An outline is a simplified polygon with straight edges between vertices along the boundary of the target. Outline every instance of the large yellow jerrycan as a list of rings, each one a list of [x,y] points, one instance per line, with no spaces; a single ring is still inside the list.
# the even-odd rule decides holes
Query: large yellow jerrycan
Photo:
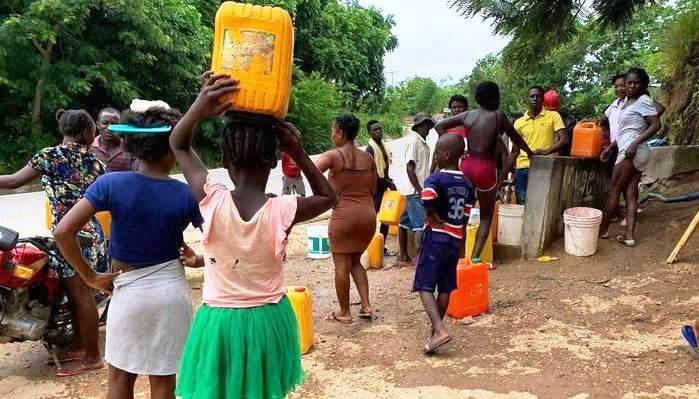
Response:
[[[406,200],[404,195],[397,191],[389,191],[391,190],[385,192],[382,198],[381,206],[378,215],[378,219],[380,223],[388,225],[398,225],[403,212],[404,212],[406,204]]]
[[[280,8],[254,5],[228,1],[221,4],[216,15],[212,63],[213,73],[227,73],[240,80],[240,90],[231,95],[234,110],[238,111],[270,115],[283,120],[288,110],[291,86],[294,35],[291,18],[288,12]]]
[[[384,238],[382,234],[377,232],[373,238],[367,250],[368,258],[368,268],[382,268],[384,259]]]
[[[312,302],[312,295],[309,288],[301,286],[287,286],[287,296],[289,299],[297,320],[298,326],[300,348],[302,354],[306,354],[314,345],[313,321]]]
[[[471,260],[473,249],[475,244],[478,225],[469,224],[467,226],[466,249],[466,258]],[[481,253],[480,259],[486,263],[493,264],[493,260],[492,229],[491,229],[485,243]]]
[[[107,211],[97,212],[95,215],[103,230],[104,234],[104,240],[110,240],[111,218],[111,213]],[[48,230],[52,230],[53,217],[50,203],[47,198],[44,205],[45,219],[45,225]]]

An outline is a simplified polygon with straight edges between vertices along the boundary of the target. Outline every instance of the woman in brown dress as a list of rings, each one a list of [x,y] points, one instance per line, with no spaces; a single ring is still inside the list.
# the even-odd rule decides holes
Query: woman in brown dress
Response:
[[[355,147],[355,141],[359,128],[359,120],[352,114],[337,116],[332,127],[332,140],[336,148],[322,154],[316,164],[322,173],[329,170],[329,181],[337,193],[338,201],[332,213],[329,226],[330,247],[335,265],[335,283],[340,309],[329,316],[329,320],[347,323],[353,322],[350,310],[350,274],[354,281],[360,296],[361,302],[359,317],[369,319],[373,316],[369,299],[369,286],[366,272],[360,261],[360,257],[370,243],[376,231],[376,214],[373,202],[373,196],[376,190],[377,176],[373,160],[369,154]]]

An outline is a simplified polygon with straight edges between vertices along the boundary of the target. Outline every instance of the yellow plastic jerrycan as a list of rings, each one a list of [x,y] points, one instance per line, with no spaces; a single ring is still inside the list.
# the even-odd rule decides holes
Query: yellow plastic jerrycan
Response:
[[[389,228],[388,234],[392,236],[397,236],[399,232],[399,228],[398,225],[390,225]]]
[[[475,244],[478,225],[469,224],[471,225],[467,225],[466,250],[466,258],[471,260],[473,249]],[[493,263],[492,228],[487,238],[484,246],[481,252],[480,258],[483,262],[491,264]]]
[[[214,41],[212,59],[212,70],[216,73],[227,73],[240,80],[240,90],[230,96],[234,104],[233,110],[269,115],[282,119],[287,115],[291,86],[294,35],[291,17],[287,11],[280,8],[254,5],[228,1],[221,4],[216,15]]]
[[[104,239],[109,241],[110,237],[111,217],[111,213],[107,211],[99,212],[95,215],[103,230],[104,234]],[[49,200],[46,198],[44,207],[45,215],[45,225],[47,229],[51,230],[52,228],[53,217]]]
[[[374,268],[378,269],[383,267],[384,253],[384,238],[382,234],[377,232],[373,238],[367,249],[368,259],[368,268]]]
[[[306,354],[314,345],[313,321],[312,302],[312,293],[307,287],[299,286],[287,286],[287,294],[296,317],[298,325],[300,349],[302,354]]]
[[[401,216],[405,209],[406,203],[405,197],[399,191],[386,191],[383,196],[380,209],[378,215],[378,219],[382,224],[393,225],[398,225],[400,221]]]

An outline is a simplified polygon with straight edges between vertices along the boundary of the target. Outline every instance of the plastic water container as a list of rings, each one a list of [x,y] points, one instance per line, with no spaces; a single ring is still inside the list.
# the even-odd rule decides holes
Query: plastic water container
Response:
[[[597,248],[599,229],[602,219],[602,211],[594,208],[580,207],[567,209],[564,213],[564,223],[565,227],[564,240],[564,244],[565,252],[574,256],[591,256],[595,254]]]
[[[240,80],[240,90],[231,95],[234,110],[269,115],[282,119],[287,115],[291,87],[294,35],[291,17],[287,11],[280,8],[254,5],[228,1],[221,4],[216,15],[212,61],[212,70],[216,73],[227,73]]]
[[[313,347],[314,343],[313,317],[312,306],[312,293],[307,287],[299,286],[287,286],[287,296],[290,301],[291,305],[296,317],[298,325],[299,339],[301,353],[305,354]]]
[[[306,229],[308,241],[308,257],[312,259],[326,259],[331,257],[327,226],[314,225],[316,226],[308,226]]]
[[[475,245],[477,230],[479,225],[468,225],[466,233],[467,233],[466,240],[466,256],[469,260],[472,258],[473,249]],[[492,264],[493,262],[492,229],[487,238],[484,246],[481,252],[480,259],[485,262]]]
[[[404,195],[397,191],[389,191],[384,192],[382,199],[381,206],[377,216],[380,223],[390,225],[398,225],[406,206],[406,200]]]
[[[510,204],[500,204],[498,208],[498,227],[497,240],[498,244],[513,246],[520,246],[523,224],[524,206],[522,205]]]
[[[399,229],[398,225],[390,225],[389,228],[388,235],[395,236],[397,236],[399,231]]]
[[[489,286],[487,265],[484,263],[474,264],[468,259],[461,259],[457,268],[457,289],[450,294],[450,300],[447,310],[447,314],[454,318],[459,319],[469,316],[476,316],[488,312],[489,308]]]
[[[111,224],[111,213],[106,211],[96,213],[95,215],[104,232],[104,240],[110,240]],[[45,201],[45,225],[47,229],[51,230],[52,228],[53,217],[49,200],[47,198]]]
[[[367,249],[368,261],[367,267],[377,269],[383,267],[384,255],[384,236],[380,233],[376,233],[372,240]]]
[[[598,158],[602,152],[603,138],[603,132],[596,121],[583,121],[577,123],[573,131],[573,136],[571,150],[571,155],[575,157],[594,158]]]

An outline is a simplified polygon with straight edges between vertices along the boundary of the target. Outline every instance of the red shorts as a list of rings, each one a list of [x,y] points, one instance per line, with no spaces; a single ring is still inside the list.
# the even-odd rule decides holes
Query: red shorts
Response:
[[[467,154],[460,163],[460,168],[463,173],[469,180],[476,189],[483,192],[492,190],[496,187],[497,181],[497,165],[495,159],[483,159],[471,156]]]

